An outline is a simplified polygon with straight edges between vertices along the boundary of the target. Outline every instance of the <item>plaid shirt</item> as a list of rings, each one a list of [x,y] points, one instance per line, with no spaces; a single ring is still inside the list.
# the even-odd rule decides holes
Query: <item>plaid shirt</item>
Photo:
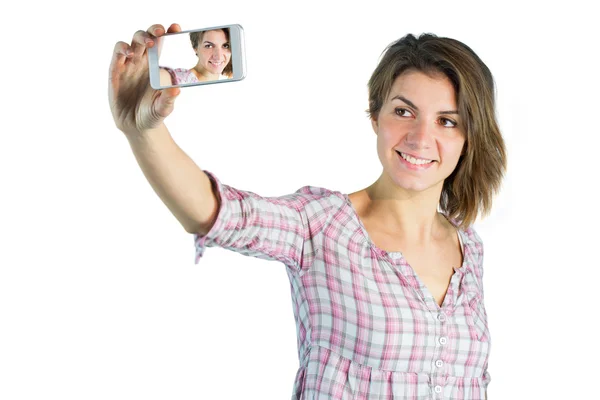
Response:
[[[399,252],[385,252],[371,242],[347,195],[321,188],[306,186],[289,195],[267,198],[222,184],[212,173],[205,171],[222,200],[217,219],[207,236],[194,235],[197,265],[206,247],[219,246],[245,255],[285,263],[291,284],[293,309],[297,327],[299,366],[293,389],[292,400],[325,399],[412,399],[485,399],[486,388],[491,379],[487,369],[490,344],[482,286],[482,242],[473,229],[458,230],[464,257],[463,265],[456,268],[441,308]]]

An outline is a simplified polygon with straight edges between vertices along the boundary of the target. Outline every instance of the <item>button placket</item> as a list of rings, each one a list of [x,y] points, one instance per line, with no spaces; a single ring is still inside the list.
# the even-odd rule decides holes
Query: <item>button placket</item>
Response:
[[[448,319],[445,309],[441,309],[437,315],[437,319],[440,325],[439,334],[440,335],[437,340],[439,347],[439,353],[438,357],[434,362],[434,374],[440,376],[444,374],[444,360],[442,360],[444,353],[446,343],[448,343],[448,339],[445,335],[446,331],[446,325],[445,323]],[[437,394],[442,393],[442,386],[438,385],[433,386],[433,391]],[[441,397],[437,396],[434,396],[436,399]]]
[[[443,360],[444,355],[445,351],[445,345],[447,344],[446,327],[446,322],[448,318],[446,309],[440,309],[437,315],[437,320],[439,324],[438,334],[437,341],[439,346],[438,357],[434,358],[433,367],[433,372],[434,376],[440,377],[444,375],[444,368],[445,364]],[[436,396],[442,393],[443,390],[441,385],[437,384],[431,388],[436,394],[433,398],[442,398],[438,396]],[[436,378],[432,383],[440,383],[439,381],[435,382]]]

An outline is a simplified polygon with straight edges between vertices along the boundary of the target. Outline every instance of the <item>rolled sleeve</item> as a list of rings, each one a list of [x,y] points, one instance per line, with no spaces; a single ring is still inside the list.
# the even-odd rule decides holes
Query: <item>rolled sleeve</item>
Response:
[[[206,247],[211,247],[217,245],[215,240],[225,228],[225,221],[231,221],[233,213],[231,202],[226,200],[225,191],[221,182],[211,172],[204,170],[210,181],[213,189],[213,193],[217,193],[219,206],[217,217],[215,222],[207,234],[203,236],[197,233],[194,233],[195,253],[195,264],[199,264],[200,260],[204,254]]]
[[[277,260],[297,271],[311,264],[318,249],[318,236],[328,218],[327,207],[328,201],[321,195],[311,194],[307,186],[294,194],[278,197],[262,197],[252,192],[240,190],[221,183],[212,172],[204,171],[210,179],[213,189],[219,200],[219,208],[215,222],[207,234],[203,236],[194,233],[196,255],[194,264],[198,264],[207,247],[217,246],[249,256],[270,260]]]

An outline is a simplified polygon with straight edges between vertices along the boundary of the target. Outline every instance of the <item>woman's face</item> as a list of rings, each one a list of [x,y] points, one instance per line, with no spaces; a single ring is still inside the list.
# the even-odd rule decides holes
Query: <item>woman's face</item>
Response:
[[[465,142],[464,123],[459,118],[455,92],[452,84],[448,78],[441,74],[431,77],[421,72],[409,70],[397,77],[377,119],[371,122],[378,137],[377,142],[378,155],[385,171],[396,185],[408,191],[422,191],[434,188],[441,190],[444,181],[454,170],[457,165]]]
[[[199,60],[199,65],[209,72],[215,74],[221,74],[223,70],[229,62],[231,57],[230,43],[228,41],[224,31],[220,30],[205,31],[202,37],[202,41],[198,44],[197,53]]]

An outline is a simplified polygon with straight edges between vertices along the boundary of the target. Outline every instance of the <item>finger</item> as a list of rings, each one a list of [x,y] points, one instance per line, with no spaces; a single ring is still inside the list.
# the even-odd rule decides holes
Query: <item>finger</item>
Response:
[[[154,43],[154,38],[148,33],[144,31],[138,30],[133,37],[131,46],[133,50],[134,54],[134,58],[137,59],[141,57],[145,52],[147,47],[151,47]]]
[[[111,62],[111,69],[113,69],[113,66],[116,67],[124,64],[127,58],[133,56],[133,51],[129,45],[125,42],[119,41],[115,45]]]
[[[180,88],[176,87],[170,88],[161,90],[160,95],[156,102],[156,110],[157,114],[164,118],[168,116],[172,112],[174,105],[176,99],[180,93]]]
[[[180,32],[181,30],[181,28],[179,24],[174,23],[168,28],[167,33],[173,33]]]
[[[114,86],[118,84],[121,72],[121,68],[125,63],[127,59],[133,57],[133,52],[129,45],[125,42],[119,41],[115,45],[111,62],[109,70],[109,78]]]
[[[146,32],[149,34],[155,37],[158,37],[163,35],[164,33],[165,35],[165,30],[163,26],[160,24],[153,24]]]

